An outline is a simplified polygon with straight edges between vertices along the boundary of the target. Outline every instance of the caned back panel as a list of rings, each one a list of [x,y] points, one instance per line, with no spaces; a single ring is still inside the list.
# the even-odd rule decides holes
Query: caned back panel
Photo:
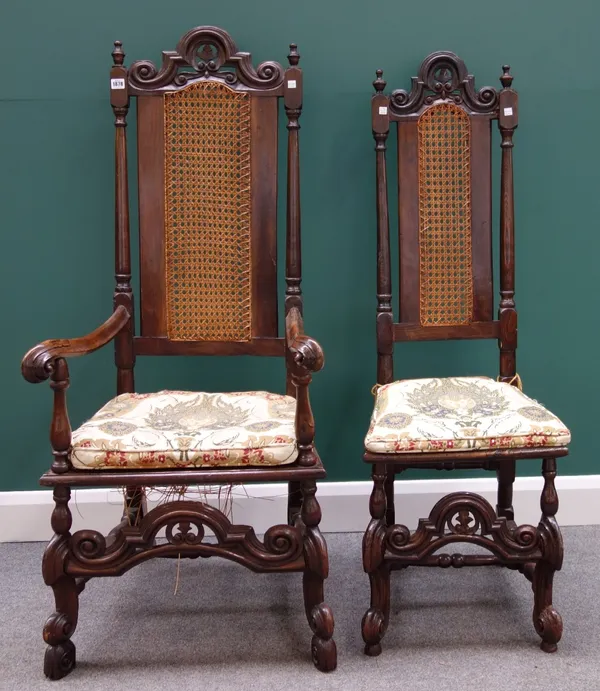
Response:
[[[474,322],[492,320],[493,302],[491,241],[491,216],[490,119],[488,115],[473,114],[451,101],[439,101],[423,108],[418,114],[398,119],[399,245],[400,253],[400,322],[424,326],[466,326]]]
[[[141,304],[141,335],[179,341],[203,341],[218,342],[249,341],[256,337],[277,337],[276,222],[277,179],[277,96],[255,96],[248,90],[234,89],[217,80],[198,80],[180,89],[138,96],[138,174],[140,214]]]

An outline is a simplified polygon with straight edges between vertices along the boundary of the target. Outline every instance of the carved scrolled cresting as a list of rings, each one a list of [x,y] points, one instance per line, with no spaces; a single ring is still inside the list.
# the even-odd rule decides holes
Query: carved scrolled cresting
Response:
[[[250,53],[238,51],[236,44],[228,33],[217,27],[209,26],[201,26],[188,31],[180,40],[175,51],[164,51],[160,70],[151,61],[143,60],[132,63],[128,73],[129,84],[132,88],[144,91],[167,87],[176,88],[185,86],[190,80],[201,78],[219,78],[229,85],[240,83],[246,87],[262,89],[277,88],[283,84],[283,68],[276,62],[271,61],[263,62],[254,69]]]
[[[413,534],[405,525],[393,525],[386,530],[385,547],[390,556],[401,557],[407,564],[428,559],[431,564],[460,567],[469,563],[477,563],[479,556],[434,554],[440,549],[452,543],[468,542],[487,549],[499,562],[522,563],[540,558],[542,553],[541,536],[533,525],[523,525],[516,527],[504,518],[497,516],[493,508],[483,497],[467,492],[457,492],[442,498],[433,508],[428,518],[420,520],[417,530]]]
[[[485,113],[494,111],[498,106],[498,91],[492,87],[486,86],[476,90],[473,75],[468,73],[465,63],[455,53],[444,51],[439,51],[428,56],[422,63],[417,77],[412,77],[412,86],[410,91],[399,89],[392,93],[390,99],[390,109],[395,115],[409,114],[418,110],[423,106],[430,105],[437,100],[450,101],[458,105],[463,105],[475,112]]]
[[[195,501],[176,501],[157,507],[146,514],[138,525],[126,525],[114,533],[109,541],[97,531],[83,530],[74,533],[70,539],[67,572],[74,575],[117,575],[148,559],[157,556],[223,556],[258,571],[265,571],[286,565],[292,570],[302,570],[304,564],[302,535],[298,528],[286,525],[273,526],[266,532],[263,543],[258,539],[251,526],[233,525],[226,516],[213,507]],[[164,527],[166,542],[156,544],[156,537]],[[217,541],[205,541],[206,528],[214,533]]]

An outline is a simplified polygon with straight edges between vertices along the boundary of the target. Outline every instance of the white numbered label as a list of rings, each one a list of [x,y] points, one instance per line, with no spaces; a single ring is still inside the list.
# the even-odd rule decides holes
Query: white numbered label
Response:
[[[387,110],[388,110],[386,106],[380,106],[379,109],[379,115],[387,115]]]
[[[125,89],[125,80],[122,78],[113,78],[115,79],[111,79],[111,89]]]
[[[289,89],[293,89],[297,88],[297,84],[296,80],[288,80],[287,85]]]
[[[508,107],[504,108],[504,115],[507,116],[511,116],[513,115],[513,111],[512,107]]]

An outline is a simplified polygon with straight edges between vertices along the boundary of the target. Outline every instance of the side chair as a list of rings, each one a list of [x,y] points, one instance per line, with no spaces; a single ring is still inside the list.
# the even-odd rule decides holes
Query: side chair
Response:
[[[478,90],[463,61],[452,52],[434,52],[425,59],[409,90],[396,90],[387,96],[382,71],[377,71],[372,100],[372,129],[376,145],[377,269],[377,379],[374,409],[365,441],[364,459],[372,468],[371,519],[363,539],[363,565],[370,579],[371,603],[361,623],[366,655],[379,655],[390,615],[390,572],[413,566],[463,567],[495,565],[518,570],[533,583],[533,622],[545,652],[555,652],[564,626],[552,600],[553,577],[563,562],[563,542],[556,518],[558,499],[555,483],[557,458],[567,455],[570,432],[557,417],[522,391],[516,364],[517,331],[513,181],[513,136],[518,123],[518,101],[508,66],[503,67],[500,91],[487,86]],[[451,339],[497,339],[500,356],[498,380],[481,376],[395,380],[393,362],[395,342]],[[394,477],[408,468],[448,470],[483,469],[497,473],[498,484],[496,509],[482,496],[466,491],[451,493],[441,499],[413,531],[395,521]],[[516,461],[542,459],[541,519],[537,526],[516,524],[512,504]],[[386,153],[388,136],[392,125],[397,127],[397,146],[399,261],[399,322],[394,321]],[[492,243],[492,123],[496,121],[501,138],[499,289],[498,317],[494,319]],[[457,542],[479,546],[479,554],[454,552]]]

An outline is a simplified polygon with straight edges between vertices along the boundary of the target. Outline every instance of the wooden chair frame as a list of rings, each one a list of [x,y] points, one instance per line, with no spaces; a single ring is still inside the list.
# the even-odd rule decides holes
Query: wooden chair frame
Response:
[[[326,474],[314,444],[314,421],[307,391],[313,374],[323,367],[323,352],[317,341],[304,334],[302,304],[299,151],[299,119],[302,108],[302,74],[297,47],[291,44],[287,70],[272,61],[253,67],[249,53],[239,52],[229,34],[215,27],[196,27],[181,38],[176,51],[164,52],[162,66],[158,71],[151,62],[141,61],[126,68],[121,43],[115,42],[111,74],[111,103],[115,118],[116,184],[116,250],[114,311],[102,326],[82,338],[43,341],[24,356],[21,372],[28,382],[38,383],[49,379],[54,395],[50,440],[54,458],[50,471],[41,476],[41,485],[53,487],[55,505],[51,521],[54,534],[43,557],[43,577],[54,592],[56,609],[44,626],[43,637],[48,645],[44,665],[45,674],[54,680],[65,676],[75,667],[75,647],[71,639],[77,625],[79,594],[91,578],[117,576],[153,557],[171,558],[220,556],[237,562],[257,572],[302,572],[306,614],[313,633],[312,658],[318,669],[328,672],[336,667],[336,647],[332,638],[334,624],[331,610],[324,602],[323,583],[328,574],[327,546],[318,526],[322,515],[315,494],[317,481]],[[275,148],[267,150],[268,160],[275,161],[273,170],[256,172],[258,179],[270,174],[271,187],[263,185],[257,205],[260,221],[257,233],[265,226],[273,236],[258,236],[258,250],[268,253],[269,264],[274,266],[272,238],[276,236],[276,173],[277,103],[283,97],[288,129],[285,337],[276,336],[276,273],[251,286],[257,307],[251,340],[236,342],[174,341],[152,330],[151,316],[163,308],[142,285],[142,336],[134,335],[134,302],[131,284],[131,272],[126,125],[131,96],[160,95],[202,80],[217,82],[248,93],[259,103],[271,102],[270,121],[262,121],[262,132],[275,130]],[[286,357],[287,393],[297,398],[295,425],[299,456],[293,464],[276,467],[201,468],[197,469],[98,471],[73,469],[70,461],[71,431],[66,402],[69,374],[66,358],[86,355],[114,341],[118,393],[134,392],[134,364],[137,355],[227,355],[248,354]],[[272,526],[260,542],[251,526],[233,525],[223,513],[199,501],[170,501],[148,512],[143,488],[158,486],[272,482],[288,482],[288,524]],[[94,530],[80,530],[71,535],[72,516],[68,505],[72,487],[126,487],[125,509],[122,520],[106,537]],[[140,218],[151,218],[157,211],[150,206],[161,198],[157,189],[140,198]],[[142,142],[137,155],[147,163],[153,156],[155,141]],[[141,245],[141,270],[146,272],[152,260],[152,248]],[[215,47],[206,60],[198,60],[198,50],[205,44]],[[205,527],[213,531],[217,544],[202,541]],[[167,543],[156,544],[155,535],[166,527]],[[269,318],[261,305],[275,306]],[[144,100],[144,109],[163,102]]]
[[[376,147],[377,225],[377,382],[382,385],[394,381],[393,350],[395,341],[410,341],[485,338],[498,338],[500,353],[499,381],[516,385],[517,315],[514,298],[514,254],[513,135],[518,123],[517,99],[508,66],[503,67],[500,92],[488,86],[477,91],[462,59],[449,52],[435,52],[424,60],[410,92],[398,90],[386,96],[382,70],[377,71],[372,100],[372,126]],[[553,574],[562,567],[563,540],[555,516],[559,505],[555,486],[556,458],[567,454],[566,447],[437,452],[379,453],[366,452],[363,459],[372,465],[373,489],[370,500],[371,519],[363,540],[363,564],[371,583],[371,603],[361,623],[366,655],[375,656],[381,653],[381,641],[390,620],[390,571],[414,565],[449,567],[500,565],[522,572],[532,583],[534,595],[533,621],[544,651],[555,652],[562,632],[562,619],[552,605]],[[417,162],[406,147],[411,134],[403,134],[402,126],[414,127],[421,113],[436,103],[455,103],[471,118],[472,132],[479,137],[472,145],[470,164],[473,171],[473,210],[472,223],[474,303],[472,323],[449,326],[422,325],[419,321],[419,295],[414,282],[419,255],[418,239],[406,229],[418,227],[418,214],[409,196],[417,191],[411,180]],[[452,469],[480,468],[497,472],[498,492],[496,511],[485,499],[469,492],[456,492],[441,499],[415,532],[395,523],[394,498],[394,477],[407,468]],[[400,323],[393,322],[386,152],[386,143],[392,121],[398,123],[399,159]],[[544,483],[541,498],[541,519],[538,526],[515,524],[512,503],[516,459],[541,458]],[[491,256],[491,175],[490,120],[497,120],[501,136],[500,297],[498,320],[492,319],[493,291]],[[488,550],[487,554],[450,554],[437,551],[458,542],[473,543]],[[475,520],[459,523],[452,521],[462,514]]]

